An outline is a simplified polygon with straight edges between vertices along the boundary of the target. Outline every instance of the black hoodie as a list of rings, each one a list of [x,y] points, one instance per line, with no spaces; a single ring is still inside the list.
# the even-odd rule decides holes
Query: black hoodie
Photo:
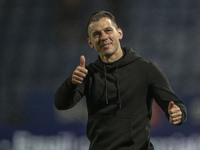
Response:
[[[165,113],[168,119],[169,118],[168,111],[168,105],[170,101],[174,101],[175,104],[179,106],[183,114],[183,118],[181,124],[186,120],[186,109],[182,101],[179,100],[172,90],[166,78],[160,69],[154,64],[143,59],[130,49],[126,47],[123,50],[123,57],[114,63],[103,63],[99,57],[94,63],[89,64],[88,68],[88,74],[82,85],[73,85],[71,81],[71,77],[69,78],[60,86],[55,95],[55,104],[58,109],[68,109],[74,106],[78,102],[79,102],[84,95],[86,97],[88,113],[87,134],[88,138],[90,141],[90,150],[153,150],[153,147],[150,141],[150,127],[149,122],[151,118],[152,101],[155,100]]]

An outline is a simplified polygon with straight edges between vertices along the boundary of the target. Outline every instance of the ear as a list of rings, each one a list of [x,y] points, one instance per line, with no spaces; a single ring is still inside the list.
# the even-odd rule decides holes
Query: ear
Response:
[[[88,45],[91,47],[89,48],[94,48],[94,47],[90,39],[91,38],[86,39],[88,40]]]
[[[119,40],[122,40],[123,38],[123,32],[121,28],[116,29],[118,30]]]

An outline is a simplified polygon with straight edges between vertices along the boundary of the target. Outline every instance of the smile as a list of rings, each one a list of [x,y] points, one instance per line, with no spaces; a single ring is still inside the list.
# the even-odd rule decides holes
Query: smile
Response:
[[[107,44],[102,44],[101,47],[107,48],[108,47],[112,44],[110,43],[105,43]]]

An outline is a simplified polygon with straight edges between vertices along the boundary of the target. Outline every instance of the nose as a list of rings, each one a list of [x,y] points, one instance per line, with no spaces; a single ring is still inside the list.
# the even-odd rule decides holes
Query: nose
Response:
[[[107,40],[108,36],[108,34],[107,34],[103,31],[102,30],[101,36],[101,40],[104,40],[102,41]]]

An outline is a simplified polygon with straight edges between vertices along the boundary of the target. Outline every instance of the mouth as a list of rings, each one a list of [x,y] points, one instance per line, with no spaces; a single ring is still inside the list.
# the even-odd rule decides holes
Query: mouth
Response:
[[[112,44],[110,43],[104,43],[103,45],[102,43],[100,47],[103,48],[107,48]]]

